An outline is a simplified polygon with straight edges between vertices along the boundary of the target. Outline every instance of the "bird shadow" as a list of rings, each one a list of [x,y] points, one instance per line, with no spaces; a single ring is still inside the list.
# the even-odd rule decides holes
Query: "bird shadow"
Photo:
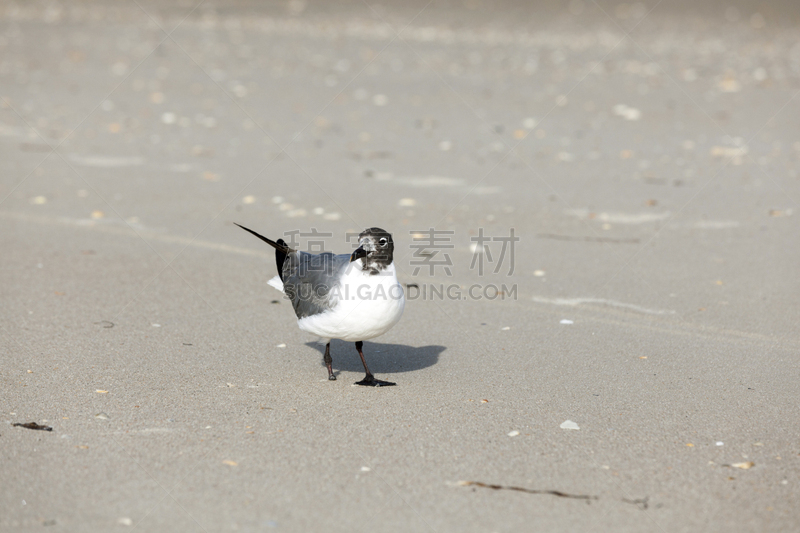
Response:
[[[415,371],[435,365],[438,361],[440,355],[447,347],[435,345],[416,347],[398,344],[380,344],[369,342],[364,342],[363,351],[367,363],[374,374],[388,374]],[[331,355],[333,359],[334,374],[338,375],[340,371],[363,373],[364,369],[354,343],[331,340]],[[318,342],[309,342],[305,344],[320,352],[320,365],[325,366],[323,359],[326,345]]]

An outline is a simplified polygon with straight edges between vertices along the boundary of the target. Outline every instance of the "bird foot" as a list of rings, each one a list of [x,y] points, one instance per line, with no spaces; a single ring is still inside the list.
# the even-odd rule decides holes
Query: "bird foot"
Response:
[[[355,383],[356,385],[365,386],[379,387],[388,386],[395,386],[396,383],[376,379],[371,375],[367,375],[364,379],[360,381]]]
[[[337,379],[335,375],[331,374],[330,374],[328,378],[328,380],[333,381],[335,381]]]

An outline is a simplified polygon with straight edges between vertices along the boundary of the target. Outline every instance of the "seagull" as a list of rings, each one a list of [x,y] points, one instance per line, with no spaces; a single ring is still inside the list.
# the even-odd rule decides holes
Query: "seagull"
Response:
[[[361,232],[358,239],[359,247],[351,254],[335,255],[331,253],[312,254],[291,249],[283,239],[273,241],[243,226],[235,224],[275,248],[278,275],[268,281],[269,285],[283,292],[292,302],[300,329],[320,337],[326,344],[324,359],[328,372],[328,380],[335,380],[330,352],[330,340],[335,338],[354,343],[367,374],[357,385],[378,387],[395,385],[395,383],[376,379],[368,368],[362,349],[364,340],[375,338],[389,331],[401,318],[405,303],[404,291],[398,281],[393,260],[394,245],[391,234],[380,228],[372,227]]]

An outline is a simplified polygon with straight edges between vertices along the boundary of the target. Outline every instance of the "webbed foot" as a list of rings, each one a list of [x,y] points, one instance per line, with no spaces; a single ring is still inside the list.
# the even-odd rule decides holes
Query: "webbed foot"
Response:
[[[364,379],[360,381],[355,383],[356,385],[365,386],[379,387],[388,386],[395,386],[396,383],[376,379],[373,375],[367,374]]]

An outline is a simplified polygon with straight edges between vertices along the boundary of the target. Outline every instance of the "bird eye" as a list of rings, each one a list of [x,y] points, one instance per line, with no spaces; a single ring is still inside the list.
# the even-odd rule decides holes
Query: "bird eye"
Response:
[[[386,238],[382,238],[379,240],[379,244],[382,246],[386,246],[386,245],[388,242]]]

